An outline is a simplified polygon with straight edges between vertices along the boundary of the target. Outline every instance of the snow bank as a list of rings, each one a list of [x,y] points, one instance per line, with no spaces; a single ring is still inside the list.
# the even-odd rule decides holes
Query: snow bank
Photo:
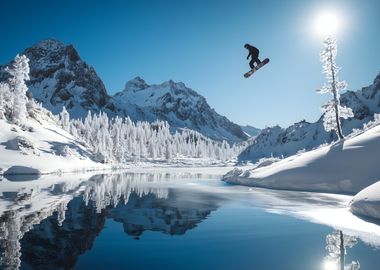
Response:
[[[45,110],[39,111],[37,110],[33,117],[28,117],[24,124],[20,126],[14,124],[4,119],[0,119],[0,175],[3,174],[8,178],[13,179],[12,175],[23,174],[29,174],[38,175],[47,173],[62,172],[69,172],[89,169],[93,170],[105,167],[105,165],[97,163],[91,160],[91,153],[72,136],[68,133],[59,127],[52,117],[46,114]]]
[[[380,181],[376,182],[376,183],[369,186],[361,191],[356,195],[355,195],[350,204],[351,211],[355,214],[372,218],[376,219],[380,219]]]
[[[379,180],[380,174],[380,168],[378,158],[380,151],[380,125],[366,131],[359,135],[334,144],[311,151],[292,156],[265,167],[258,167],[248,170],[241,170],[237,169],[230,172],[223,177],[223,180],[229,183],[277,189],[297,190],[323,192],[350,194],[354,194]]]

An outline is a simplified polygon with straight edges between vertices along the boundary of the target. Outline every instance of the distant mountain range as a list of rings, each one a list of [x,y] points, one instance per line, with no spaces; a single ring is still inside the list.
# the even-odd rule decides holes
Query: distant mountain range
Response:
[[[325,132],[323,125],[323,114],[316,123],[311,123],[303,121],[294,124],[286,128],[282,128],[278,126],[263,129],[257,137],[252,141],[250,145],[239,157],[239,162],[244,162],[249,161],[254,162],[261,158],[268,157],[286,157],[294,154],[301,150],[310,150],[324,143],[329,143],[336,139],[335,132]],[[374,119],[374,113],[380,113],[380,72],[372,84],[357,91],[348,91],[342,94],[340,98],[341,103],[353,110],[354,117],[342,121],[343,132],[347,135],[355,128],[361,128],[366,123]]]
[[[72,45],[66,45],[59,41],[51,39],[46,39],[21,52],[30,59],[30,74],[31,80],[27,82],[29,88],[34,98],[49,110],[56,114],[65,106],[72,118],[84,118],[90,110],[93,114],[104,110],[110,117],[123,116],[128,116],[134,121],[144,121],[167,120],[173,131],[185,128],[196,130],[213,139],[234,142],[244,141],[250,138],[250,146],[238,157],[241,162],[250,161],[254,162],[263,157],[285,157],[296,153],[301,150],[310,150],[324,143],[329,143],[336,139],[334,132],[325,132],[323,125],[323,115],[315,124],[303,121],[294,124],[286,128],[282,128],[278,126],[266,128],[262,130],[249,126],[239,126],[216,112],[209,105],[204,97],[188,87],[183,83],[170,80],[163,83],[150,85],[141,78],[137,77],[127,82],[123,90],[111,96],[107,92],[106,88],[94,69],[81,59],[78,53]],[[363,124],[373,119],[375,113],[380,113],[380,73],[371,85],[355,92],[350,90],[341,95],[341,103],[353,109],[354,117],[343,121],[343,130],[346,135],[356,128],[361,128]],[[0,80],[7,78],[6,72],[1,72],[6,66],[0,66]]]
[[[96,113],[104,110],[110,117],[121,116],[128,116],[134,121],[144,121],[167,120],[173,131],[178,129],[185,128],[196,130],[213,139],[234,142],[244,141],[249,137],[240,126],[232,122],[211,108],[204,97],[188,87],[183,83],[177,83],[170,80],[159,85],[149,85],[142,79],[138,77],[126,83],[124,90],[112,96],[109,95],[102,81],[94,69],[81,59],[73,45],[66,45],[58,40],[48,39],[37,43],[23,52],[30,60],[30,80],[27,84],[34,98],[46,108],[56,114],[65,106],[72,118],[84,118],[89,111]],[[6,76],[4,72],[0,72],[0,79]],[[0,69],[4,69],[4,65]]]
[[[241,126],[241,127],[246,134],[251,137],[256,137],[260,132],[262,130],[255,127],[248,125],[244,125],[246,126]]]

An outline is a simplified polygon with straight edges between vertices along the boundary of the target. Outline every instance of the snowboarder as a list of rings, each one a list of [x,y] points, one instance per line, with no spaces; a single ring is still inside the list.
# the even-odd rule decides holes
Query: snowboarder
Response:
[[[249,44],[245,44],[244,46],[249,52],[249,53],[247,57],[248,60],[251,55],[251,61],[249,63],[250,68],[252,69],[254,68],[254,64],[255,62],[258,66],[261,62],[258,57],[259,55],[259,50],[255,47]]]
[[[258,57],[259,55],[259,50],[255,47],[249,44],[245,44],[244,46],[249,52],[249,53],[247,57],[248,60],[250,56],[251,58],[251,59],[249,63],[251,70],[244,74],[244,77],[248,78],[249,77],[255,72],[259,69],[271,61],[267,58],[262,61],[260,61]],[[256,63],[256,66],[253,64]]]

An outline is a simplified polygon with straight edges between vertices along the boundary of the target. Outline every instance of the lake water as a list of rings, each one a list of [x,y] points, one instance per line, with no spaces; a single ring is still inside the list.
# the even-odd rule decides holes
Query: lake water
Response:
[[[98,174],[90,177],[72,175],[44,177],[33,181],[7,180],[0,181],[1,189],[0,209],[1,213],[0,228],[1,266],[5,269],[176,269],[245,269],[334,270],[333,265],[326,263],[326,236],[340,230],[355,243],[351,247],[347,247],[345,259],[347,264],[358,260],[362,269],[380,269],[380,228],[377,224],[357,218],[348,211],[347,202],[352,198],[348,196],[300,192],[278,191],[227,185],[220,180],[220,176],[188,173],[140,173]]]

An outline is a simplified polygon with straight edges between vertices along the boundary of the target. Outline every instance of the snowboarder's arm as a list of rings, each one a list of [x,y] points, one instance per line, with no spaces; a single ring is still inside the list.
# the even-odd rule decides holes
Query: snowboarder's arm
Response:
[[[249,50],[249,53],[247,57],[247,59],[251,56],[251,52]]]

